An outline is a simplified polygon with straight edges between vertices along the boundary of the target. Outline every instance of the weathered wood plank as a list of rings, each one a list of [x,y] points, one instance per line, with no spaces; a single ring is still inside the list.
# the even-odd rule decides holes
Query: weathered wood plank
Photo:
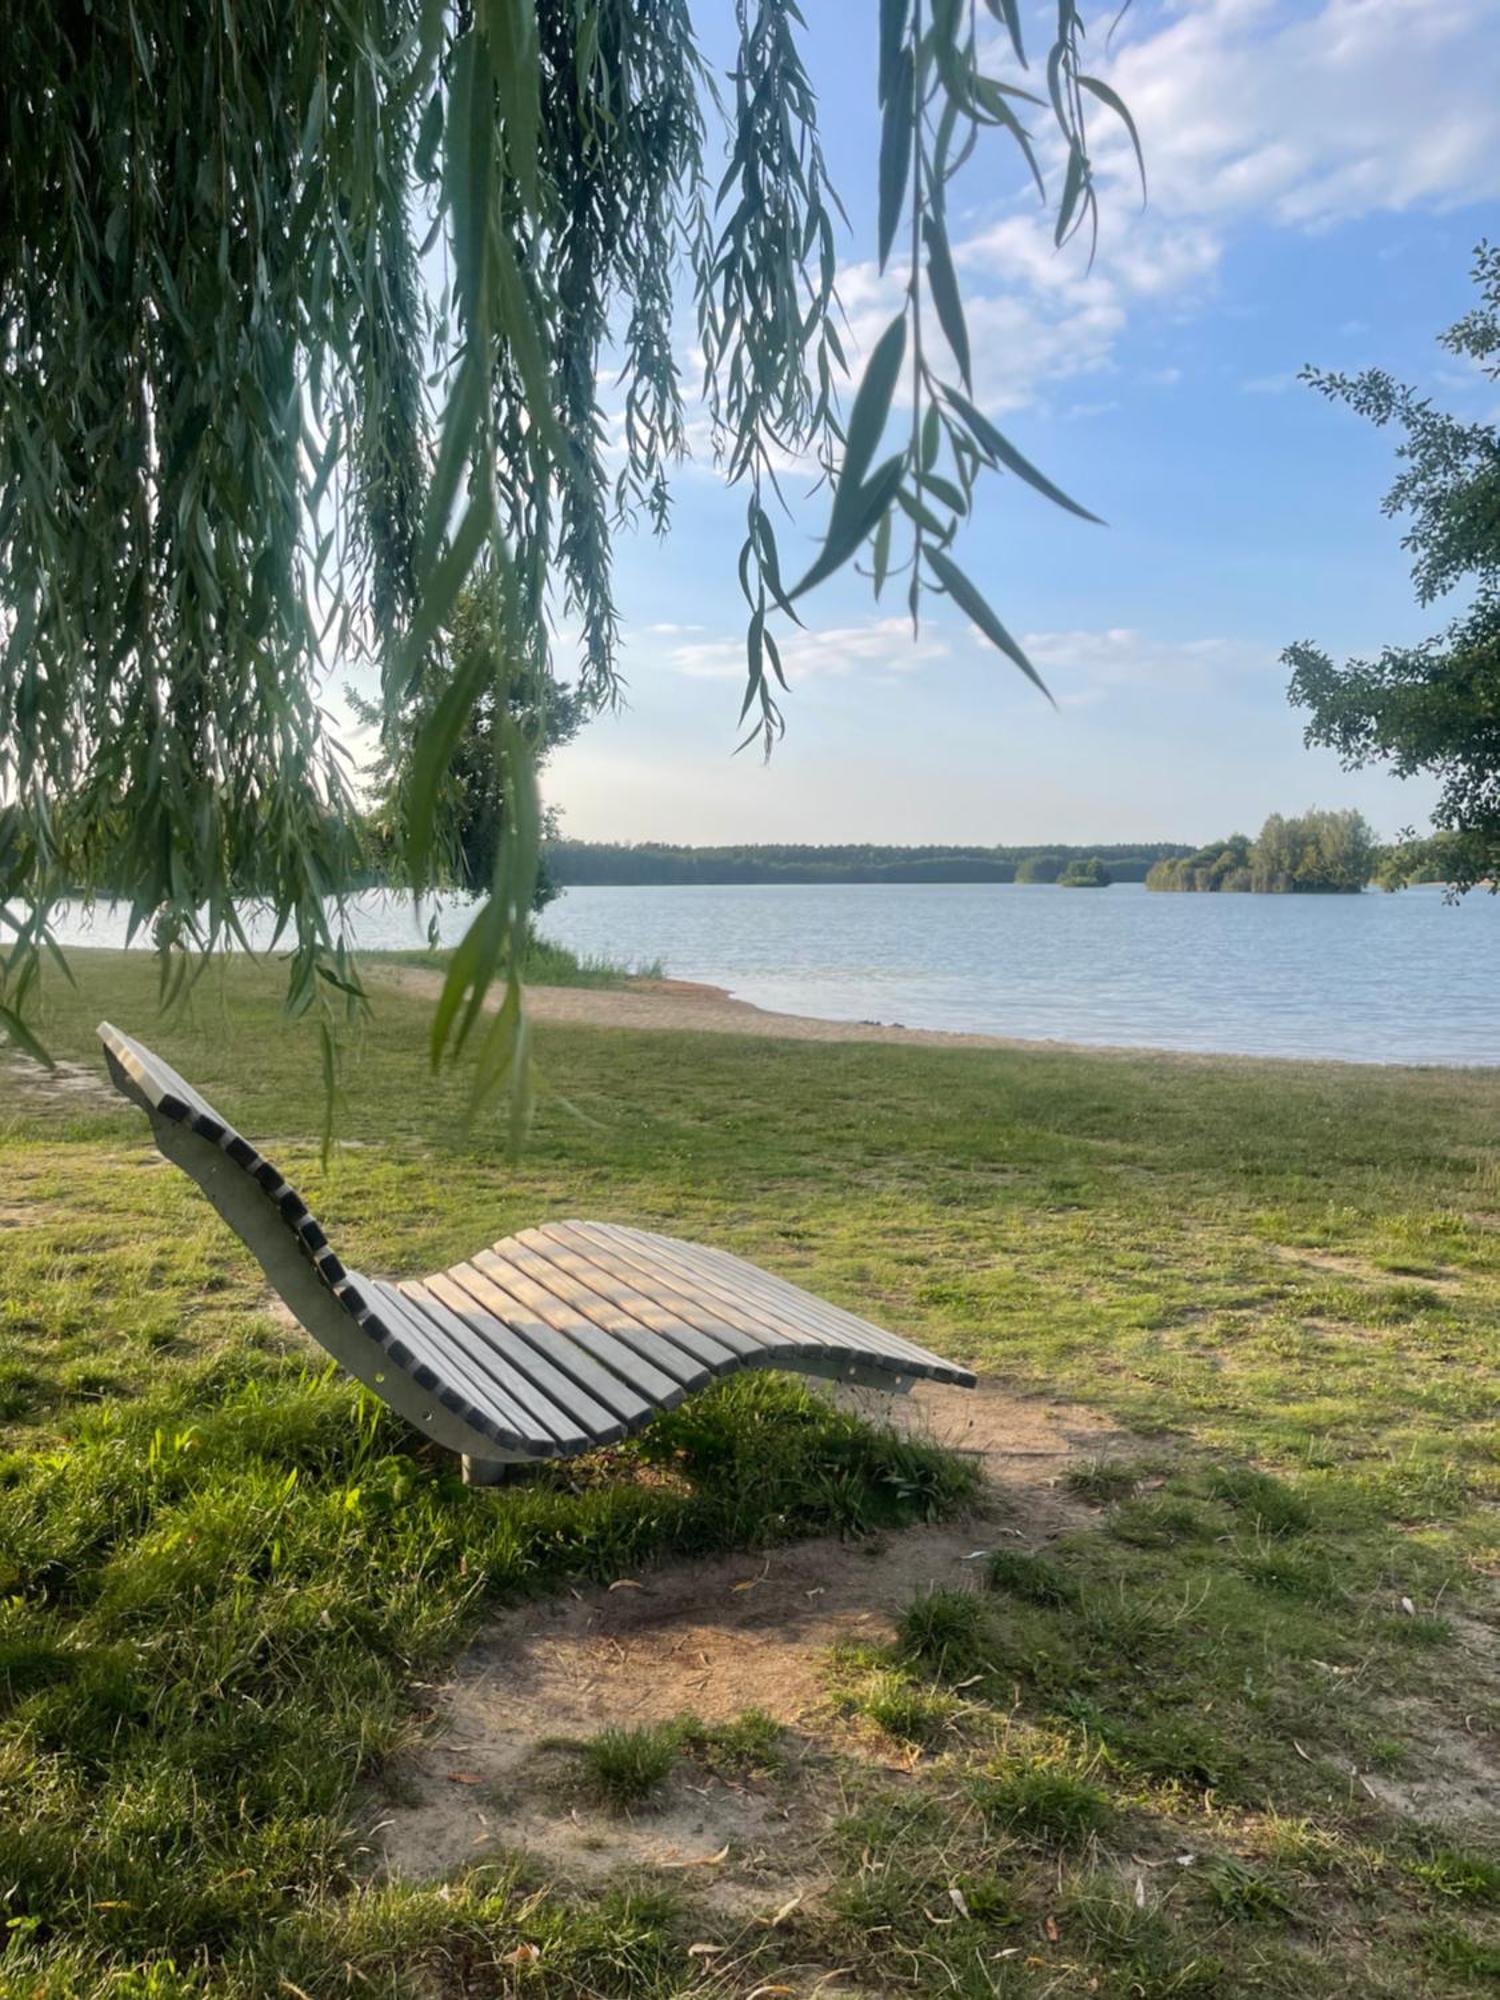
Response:
[[[688,1393],[707,1384],[716,1372],[712,1361],[680,1344],[667,1333],[638,1315],[651,1310],[648,1302],[611,1282],[579,1256],[566,1253],[529,1231],[496,1246],[495,1254],[601,1330],[615,1338]]]
[[[642,1282],[662,1290],[673,1302],[673,1310],[730,1324],[755,1345],[746,1354],[746,1365],[793,1367],[797,1355],[811,1352],[830,1362],[848,1359],[846,1350],[820,1333],[778,1324],[745,1298],[721,1287],[706,1286],[697,1274],[663,1252],[658,1241],[638,1239],[609,1225],[579,1224],[587,1232],[599,1231],[604,1253],[631,1264],[640,1273]]]
[[[761,1306],[781,1324],[820,1332],[851,1356],[885,1357],[901,1372],[940,1373],[957,1378],[965,1373],[915,1345],[821,1300],[809,1292],[728,1253],[674,1239],[657,1238],[663,1252],[699,1273],[710,1288],[733,1292]]]
[[[591,1443],[608,1443],[626,1435],[627,1425],[616,1410],[591,1396],[570,1373],[563,1372],[548,1355],[508,1326],[485,1299],[458,1281],[463,1265],[435,1274],[426,1279],[425,1289],[453,1312],[536,1386],[585,1433]],[[482,1284],[481,1274],[475,1274],[474,1279]]]
[[[785,1350],[785,1340],[734,1303],[707,1299],[700,1288],[666,1266],[662,1260],[634,1243],[623,1242],[610,1232],[610,1226],[577,1222],[569,1226],[596,1243],[597,1253],[692,1323],[709,1327],[719,1338],[738,1340],[746,1365],[767,1365],[767,1357]]]
[[[533,1366],[532,1356],[543,1358],[558,1372],[575,1383],[578,1390],[630,1426],[643,1421],[656,1406],[598,1360],[580,1341],[546,1324],[493,1275],[468,1261],[451,1266],[446,1276],[503,1324],[509,1337],[506,1349],[529,1371]]]
[[[541,1439],[550,1439],[563,1452],[585,1450],[596,1438],[577,1416],[516,1366],[503,1341],[490,1332],[481,1333],[471,1321],[452,1309],[427,1282],[407,1281],[398,1288],[412,1310],[421,1314],[451,1346],[489,1374],[529,1416],[532,1427]],[[607,1413],[599,1412],[607,1422]]]
[[[547,1235],[587,1247],[585,1252],[666,1311],[680,1317],[693,1328],[732,1349],[745,1363],[757,1363],[773,1344],[764,1331],[751,1331],[738,1314],[732,1318],[695,1300],[682,1284],[674,1285],[659,1265],[609,1237],[609,1226],[572,1222],[543,1226]]]
[[[555,1446],[556,1441],[529,1410],[515,1400],[493,1373],[481,1370],[452,1335],[427,1318],[393,1286],[383,1281],[371,1283],[372,1309],[389,1328],[441,1380],[446,1382],[463,1398],[466,1409],[475,1412],[499,1433],[497,1442],[516,1450]]]
[[[577,1298],[563,1296],[562,1287],[567,1284],[576,1294],[582,1290],[524,1247],[512,1242],[503,1245],[503,1255],[491,1250],[478,1251],[471,1262],[541,1320],[543,1324],[570,1339],[645,1400],[667,1407],[669,1399],[678,1400],[702,1373],[687,1369],[679,1359],[675,1370],[666,1364],[672,1352],[657,1341],[655,1356],[621,1334],[600,1325]],[[552,1279],[551,1285],[538,1275],[538,1267]],[[612,1312],[606,1301],[599,1302],[606,1314]]]
[[[699,1330],[648,1295],[640,1287],[601,1260],[600,1252],[590,1255],[580,1243],[565,1237],[565,1224],[552,1233],[540,1226],[510,1240],[524,1243],[560,1271],[578,1280],[597,1296],[612,1303],[655,1341],[669,1343],[684,1355],[687,1364],[708,1375],[731,1371],[737,1367],[746,1343],[742,1337],[718,1338]]]

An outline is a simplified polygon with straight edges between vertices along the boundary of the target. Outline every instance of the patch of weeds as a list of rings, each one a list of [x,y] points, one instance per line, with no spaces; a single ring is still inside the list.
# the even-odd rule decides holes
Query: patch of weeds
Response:
[[[1416,1648],[1439,1646],[1451,1643],[1454,1633],[1451,1624],[1440,1616],[1418,1613],[1384,1621],[1379,1629],[1383,1637],[1399,1645]]]
[[[1457,1926],[1431,1923],[1421,1932],[1421,1940],[1427,1954],[1435,1966],[1458,1979],[1471,1980],[1500,1978],[1500,1945],[1477,1937]]]
[[[1463,1513],[1471,1501],[1471,1479],[1448,1458],[1441,1460],[1411,1460],[1359,1474],[1357,1483],[1380,1514],[1400,1522],[1422,1523],[1453,1518]]]
[[[1155,1784],[1181,1786],[1193,1792],[1235,1793],[1247,1764],[1244,1753],[1219,1731],[1193,1718],[1168,1714],[1147,1720],[1133,1720],[1090,1712],[1089,1719],[1097,1736],[1112,1752],[1121,1756],[1136,1773]]]
[[[1118,1590],[1088,1599],[1077,1621],[1079,1633],[1091,1655],[1106,1669],[1113,1662],[1142,1662],[1161,1652],[1170,1638],[1171,1626],[1155,1602],[1149,1597],[1130,1595],[1123,1584]]]
[[[1111,1824],[1116,1812],[1108,1793],[1088,1775],[1088,1769],[1063,1759],[1034,1755],[996,1762],[973,1782],[971,1796],[988,1825],[1036,1843],[1062,1849],[1076,1848]]]
[[[601,1801],[617,1811],[640,1806],[658,1792],[670,1774],[677,1757],[680,1740],[679,1730],[671,1725],[653,1725],[632,1729],[610,1727],[575,1749],[588,1787]]]
[[[1064,1482],[1068,1490],[1077,1497],[1097,1506],[1107,1506],[1126,1499],[1136,1492],[1149,1470],[1133,1462],[1100,1458],[1087,1460],[1068,1470]]]
[[[708,1725],[693,1717],[684,1718],[677,1726],[678,1742],[696,1761],[717,1774],[739,1775],[766,1774],[782,1769],[786,1761],[782,1726],[763,1711],[751,1708],[732,1720]]]
[[[985,1578],[992,1589],[1004,1592],[1029,1604],[1045,1608],[1071,1607],[1078,1601],[1079,1589],[1076,1581],[1053,1560],[1041,1554],[1023,1550],[997,1549],[988,1557]]]
[[[936,1689],[924,1688],[897,1670],[874,1674],[866,1684],[849,1697],[851,1707],[895,1741],[918,1746],[929,1746],[951,1731],[960,1706],[953,1696]]]
[[[1279,1479],[1249,1467],[1225,1466],[1214,1468],[1207,1477],[1210,1494],[1233,1508],[1267,1535],[1300,1534],[1311,1528],[1315,1521],[1315,1510],[1306,1496]]]
[[[1061,1913],[1069,1936],[1080,1929],[1106,1968],[1106,1984],[1095,1980],[1088,1989],[1127,2000],[1220,2000],[1230,1991],[1221,1959],[1199,1951],[1190,1938],[1177,1933],[1156,1911],[1141,1908],[1124,1896],[1083,1885],[1064,1898]]]
[[[1292,1914],[1292,1905],[1284,1885],[1271,1873],[1230,1856],[1220,1856],[1206,1863],[1197,1873],[1199,1882],[1216,1912],[1233,1920],[1247,1922],[1285,1919]]]
[[[1305,1817],[1295,1819],[1271,1814],[1262,1829],[1259,1844],[1265,1859],[1278,1868],[1290,1870],[1302,1877],[1340,1881],[1356,1891],[1369,1891],[1389,1870],[1383,1849],[1367,1846]]]
[[[1459,1850],[1443,1850],[1410,1865],[1409,1872],[1430,1893],[1448,1900],[1482,1903],[1500,1903],[1500,1863],[1490,1857]]]
[[[1300,1599],[1311,1603],[1326,1604],[1336,1601],[1340,1593],[1332,1567],[1328,1562],[1297,1550],[1273,1544],[1240,1557],[1235,1564],[1239,1573],[1258,1588],[1282,1596]]]
[[[1219,1526],[1205,1509],[1191,1500],[1169,1495],[1129,1499],[1116,1509],[1109,1522],[1109,1532],[1118,1540],[1140,1547],[1156,1547],[1211,1539]]]
[[[938,1677],[951,1681],[966,1679],[988,1671],[993,1657],[986,1605],[977,1595],[965,1590],[936,1590],[915,1599],[902,1616],[898,1629],[898,1648],[904,1657],[918,1663]]]

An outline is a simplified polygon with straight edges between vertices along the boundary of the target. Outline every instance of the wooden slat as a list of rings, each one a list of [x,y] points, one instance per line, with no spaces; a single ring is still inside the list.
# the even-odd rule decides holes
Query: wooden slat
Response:
[[[410,1307],[432,1324],[441,1338],[453,1344],[476,1366],[487,1372],[528,1415],[531,1428],[542,1445],[549,1443],[566,1452],[584,1449],[595,1440],[593,1433],[584,1427],[577,1416],[554,1399],[515,1366],[502,1341],[490,1331],[481,1332],[471,1320],[454,1311],[426,1283],[409,1281],[398,1288]]]
[[[624,1336],[601,1326],[586,1310],[580,1300],[562,1295],[565,1284],[576,1293],[582,1290],[521,1245],[507,1243],[502,1257],[495,1249],[478,1252],[471,1261],[521,1305],[536,1314],[546,1326],[572,1340],[604,1368],[649,1403],[665,1408],[680,1400],[702,1372],[686,1370],[679,1357],[676,1371],[664,1366],[655,1355]],[[661,1354],[661,1343],[656,1343],[657,1356]],[[606,1313],[612,1310],[601,1301]]]
[[[555,1371],[575,1384],[576,1390],[629,1426],[644,1420],[657,1407],[606,1367],[580,1341],[550,1326],[531,1311],[489,1272],[468,1261],[452,1265],[444,1275],[505,1325],[508,1348],[520,1366],[531,1372],[534,1356],[547,1362]]]
[[[526,1231],[517,1239],[613,1303],[656,1338],[673,1344],[690,1362],[713,1376],[734,1371],[750,1344],[747,1339],[727,1327],[719,1337],[702,1331],[642,1290],[639,1284],[606,1261],[601,1251],[567,1235],[567,1225],[551,1225]]]
[[[556,1440],[541,1426],[529,1410],[515,1400],[493,1374],[482,1372],[450,1333],[422,1314],[415,1304],[389,1283],[377,1280],[370,1286],[374,1311],[395,1336],[422,1361],[425,1367],[464,1398],[464,1415],[478,1418],[495,1433],[495,1441],[515,1449],[554,1448]]]
[[[562,1268],[572,1272],[605,1298],[611,1299],[656,1336],[670,1339],[692,1361],[716,1371],[733,1367],[750,1343],[732,1328],[703,1330],[643,1288],[639,1277],[575,1231],[570,1224],[548,1224],[524,1232],[521,1239]]]
[[[692,1272],[714,1295],[740,1297],[748,1309],[762,1311],[770,1322],[789,1331],[798,1330],[811,1337],[821,1336],[842,1359],[869,1361],[894,1373],[929,1372],[944,1365],[911,1344],[818,1301],[808,1293],[746,1262],[674,1238],[652,1238],[654,1253]]]
[[[481,1293],[494,1290],[480,1273],[469,1273],[477,1290],[459,1282],[456,1274],[466,1269],[461,1265],[432,1275],[425,1282],[425,1289],[457,1315],[487,1343],[493,1345],[517,1371],[537,1388],[595,1443],[610,1443],[624,1436],[628,1427],[614,1408],[599,1401],[579,1383],[573,1374],[558,1367],[547,1351],[541,1351],[494,1309]]]
[[[820,1327],[854,1352],[876,1351],[903,1363],[921,1361],[942,1367],[948,1365],[916,1345],[819,1298],[808,1291],[733,1254],[673,1238],[654,1239],[715,1282],[730,1289],[743,1288],[747,1296],[764,1300],[767,1307],[807,1325]]]
[[[581,1250],[604,1269],[618,1274],[617,1281],[635,1288],[661,1310],[679,1317],[695,1330],[732,1349],[746,1364],[758,1362],[773,1344],[762,1331],[751,1331],[736,1318],[735,1322],[693,1298],[681,1284],[673,1285],[657,1263],[614,1242],[608,1226],[577,1222],[543,1225],[543,1234]]]
[[[722,1271],[727,1277],[770,1290],[775,1297],[788,1296],[804,1314],[838,1326],[844,1335],[852,1340],[864,1339],[901,1358],[918,1359],[959,1376],[967,1373],[916,1344],[840,1306],[729,1251],[670,1238],[662,1238],[693,1257]]]
[[[772,1325],[743,1300],[709,1288],[660,1249],[660,1240],[604,1225],[581,1223],[573,1225],[587,1236],[596,1235],[603,1253],[636,1269],[646,1283],[661,1291],[676,1310],[691,1318],[706,1318],[733,1327],[752,1343],[746,1354],[747,1365],[789,1366],[788,1357],[808,1349],[832,1360],[846,1359],[844,1350],[799,1328],[791,1331]]]
[[[571,1255],[529,1230],[495,1245],[493,1255],[529,1277],[641,1357],[643,1361],[689,1392],[706,1385],[716,1374],[713,1360],[674,1339],[669,1332],[637,1315],[652,1312],[649,1303],[610,1280],[575,1253]],[[683,1343],[692,1339],[691,1329],[682,1328]],[[719,1353],[732,1363],[733,1357],[720,1348]]]

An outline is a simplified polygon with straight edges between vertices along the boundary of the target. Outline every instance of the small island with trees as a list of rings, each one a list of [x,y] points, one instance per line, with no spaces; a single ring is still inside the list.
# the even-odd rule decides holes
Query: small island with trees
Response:
[[[1146,874],[1146,887],[1161,891],[1338,894],[1360,893],[1374,877],[1382,854],[1374,831],[1358,810],[1328,811],[1314,809],[1297,816],[1269,815],[1255,841],[1240,832],[1183,856],[1163,857]]]
[[[1066,888],[1084,887],[1089,888],[1109,887],[1114,877],[1099,857],[1094,856],[1086,859],[1076,859],[1070,862],[1057,878],[1058,886]]]

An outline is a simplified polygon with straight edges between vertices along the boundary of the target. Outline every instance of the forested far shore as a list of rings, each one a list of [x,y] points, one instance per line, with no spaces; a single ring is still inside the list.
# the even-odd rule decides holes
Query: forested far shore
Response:
[[[1071,870],[1072,883],[1143,882],[1157,863],[1193,853],[1188,843],[1148,843],[1006,846],[920,846],[767,844],[707,847],[558,840],[547,845],[544,865],[555,886],[726,885],[744,884],[1057,882]]]

